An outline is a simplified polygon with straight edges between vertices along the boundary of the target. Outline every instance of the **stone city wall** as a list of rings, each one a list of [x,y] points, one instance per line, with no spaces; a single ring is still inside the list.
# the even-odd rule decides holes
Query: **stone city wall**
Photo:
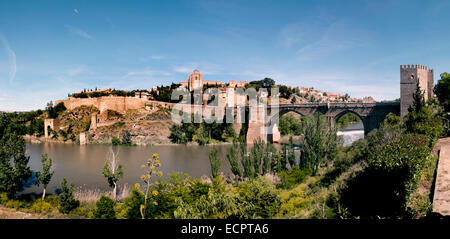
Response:
[[[88,98],[74,98],[70,97],[66,100],[59,100],[55,102],[55,106],[56,105],[62,102],[68,110],[72,110],[83,105],[93,106],[99,109],[101,114],[107,110],[113,110],[118,112],[122,114],[126,113],[127,110],[144,108],[149,102],[147,99],[143,98],[128,97],[112,96],[106,96],[108,97]]]

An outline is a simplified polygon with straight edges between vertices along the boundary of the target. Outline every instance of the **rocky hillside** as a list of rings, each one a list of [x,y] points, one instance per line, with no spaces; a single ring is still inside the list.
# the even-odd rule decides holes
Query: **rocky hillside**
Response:
[[[121,114],[115,111],[108,110],[100,114],[99,110],[92,106],[82,106],[71,110],[66,110],[60,113],[57,118],[61,129],[51,132],[51,139],[39,139],[42,141],[53,141],[78,143],[80,133],[86,133],[89,144],[96,144],[111,143],[114,136],[120,139],[123,132],[128,131],[131,135],[132,144],[142,145],[161,144],[170,144],[168,137],[170,134],[170,128],[172,124],[170,110],[161,106],[147,107],[146,109],[132,110],[127,111],[126,114]],[[97,114],[99,121],[96,129],[92,128],[91,119],[93,114]]]

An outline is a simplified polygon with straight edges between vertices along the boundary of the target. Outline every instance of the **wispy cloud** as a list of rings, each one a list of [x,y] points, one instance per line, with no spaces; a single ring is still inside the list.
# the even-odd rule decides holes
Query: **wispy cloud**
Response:
[[[141,57],[138,59],[142,62],[148,62],[150,60],[161,60],[165,58],[164,56],[160,55],[152,55],[150,56],[145,57]]]
[[[8,59],[10,68],[9,73],[9,82],[12,83],[15,77],[17,69],[16,60],[16,55],[14,51],[10,48],[8,41],[4,35],[0,33],[0,39],[8,55]]]
[[[92,36],[88,34],[88,33],[84,31],[79,28],[69,25],[65,25],[65,26],[68,30],[70,34],[77,35],[82,37],[86,39],[92,39]]]
[[[362,30],[354,23],[343,20],[340,20],[329,23],[319,21],[307,24],[303,23],[298,23],[288,24],[280,30],[279,37],[279,44],[283,47],[288,48],[296,53],[297,58],[304,61],[322,59],[325,57],[348,50],[356,49],[365,46],[369,43],[369,32]]]
[[[83,66],[77,66],[72,68],[71,68],[67,70],[67,74],[72,77],[80,74],[86,71],[85,67]]]
[[[176,66],[172,67],[172,70],[177,73],[189,74],[193,72],[193,70],[197,69],[201,71],[204,75],[210,75],[223,74],[222,68],[223,67],[217,64],[207,63],[202,63],[192,62],[190,63]]]
[[[148,69],[140,70],[136,70],[127,72],[122,78],[123,79],[133,77],[144,77],[163,76],[168,76],[172,75],[168,72],[163,71],[153,70],[146,68]]]
[[[368,44],[369,39],[366,32],[356,30],[354,27],[350,26],[343,22],[338,22],[330,25],[317,41],[306,45],[298,50],[297,54],[300,60],[322,59],[327,56],[340,52],[353,49],[362,47]]]

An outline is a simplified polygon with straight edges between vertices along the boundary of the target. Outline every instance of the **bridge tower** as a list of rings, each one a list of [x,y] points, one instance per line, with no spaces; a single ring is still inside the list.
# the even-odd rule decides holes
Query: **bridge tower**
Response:
[[[400,68],[400,115],[402,119],[408,112],[408,108],[413,104],[413,94],[416,90],[417,81],[419,83],[419,87],[424,93],[425,102],[426,101],[434,96],[433,95],[434,79],[433,81],[434,74],[434,70],[422,65],[406,65],[401,65]]]

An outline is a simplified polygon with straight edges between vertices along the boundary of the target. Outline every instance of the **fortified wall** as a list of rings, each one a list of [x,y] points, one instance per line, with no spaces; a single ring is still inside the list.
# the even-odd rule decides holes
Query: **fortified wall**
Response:
[[[117,96],[105,96],[107,97],[89,98],[76,98],[70,97],[66,100],[58,100],[54,103],[56,105],[62,102],[68,110],[72,110],[83,105],[90,105],[95,107],[99,109],[101,114],[107,110],[113,110],[118,112],[122,114],[125,114],[127,110],[137,109],[144,108],[150,101],[144,98],[127,97]]]

